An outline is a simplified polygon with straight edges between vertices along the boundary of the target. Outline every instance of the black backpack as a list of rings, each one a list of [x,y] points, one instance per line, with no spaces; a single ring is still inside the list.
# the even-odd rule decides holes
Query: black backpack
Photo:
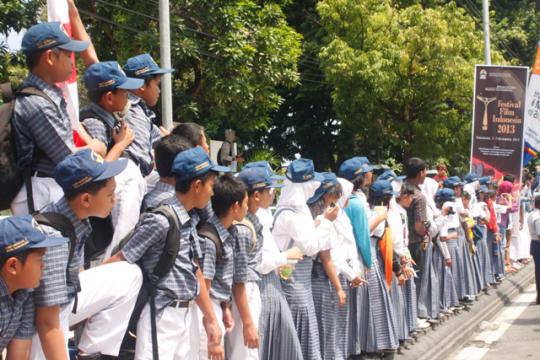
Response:
[[[147,302],[150,306],[150,312],[153,354],[153,360],[159,360],[158,350],[156,320],[155,295],[155,291],[159,283],[169,272],[173,266],[179,251],[181,238],[180,229],[180,223],[178,217],[172,208],[167,205],[161,205],[153,209],[148,210],[147,212],[156,213],[165,216],[169,223],[169,228],[164,249],[152,273],[148,274],[144,269],[142,262],[140,260],[137,264],[141,269],[143,276],[143,284],[140,291],[134,308],[129,321],[128,327],[121,346],[121,350],[123,357],[135,350],[134,343],[136,335],[137,324],[143,309]],[[132,230],[120,243],[113,254],[127,243],[132,236],[135,230]]]
[[[208,222],[200,222],[197,226],[197,232],[199,236],[204,237],[212,241],[216,248],[216,260],[221,260],[223,256],[223,246],[221,240],[215,226]]]
[[[24,183],[26,183],[27,189],[28,206],[31,214],[34,210],[31,187],[31,168],[21,169],[17,164],[17,157],[12,121],[16,101],[16,97],[34,95],[44,98],[54,104],[54,102],[42,91],[34,87],[28,87],[20,89],[14,94],[9,83],[0,85],[0,92],[4,103],[0,107],[0,189],[2,189],[0,199],[0,210],[5,209],[9,209],[12,201],[19,191]]]

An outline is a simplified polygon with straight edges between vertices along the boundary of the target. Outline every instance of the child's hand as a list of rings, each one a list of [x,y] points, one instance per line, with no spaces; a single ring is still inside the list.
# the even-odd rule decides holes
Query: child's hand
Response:
[[[337,292],[338,300],[338,306],[344,306],[346,303],[346,293],[341,289],[340,288]]]
[[[113,129],[112,136],[113,140],[115,144],[121,144],[125,147],[126,147],[132,143],[134,139],[134,134],[133,130],[131,130],[125,122],[121,121],[122,122],[119,122],[120,127],[119,130]]]
[[[332,221],[336,220],[337,217],[339,212],[339,207],[337,206],[333,206],[335,207],[329,207],[325,210],[324,215],[324,216],[327,220]]]
[[[232,314],[232,312],[230,306],[225,306],[223,309],[223,321],[225,328],[226,331],[229,332],[233,329],[234,325],[234,320]]]
[[[243,329],[244,345],[249,348],[251,349],[255,349],[259,347],[259,340],[258,331],[256,327],[255,327],[253,323],[249,324],[247,324]]]
[[[288,260],[302,260],[303,256],[302,251],[297,247],[293,247],[284,252]]]

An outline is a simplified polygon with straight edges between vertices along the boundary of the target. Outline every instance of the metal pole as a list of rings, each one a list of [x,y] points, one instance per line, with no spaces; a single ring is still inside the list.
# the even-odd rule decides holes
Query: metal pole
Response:
[[[160,41],[160,54],[161,59],[160,63],[161,67],[167,68],[171,68],[170,37],[170,23],[169,0],[159,0],[159,19]],[[162,119],[163,126],[168,129],[172,129],[173,124],[172,107],[172,77],[170,73],[162,75],[161,84]]]
[[[489,0],[483,0],[483,22],[484,32],[485,42],[484,46],[485,50],[485,62],[486,66],[491,64],[490,45],[490,38],[489,15]]]

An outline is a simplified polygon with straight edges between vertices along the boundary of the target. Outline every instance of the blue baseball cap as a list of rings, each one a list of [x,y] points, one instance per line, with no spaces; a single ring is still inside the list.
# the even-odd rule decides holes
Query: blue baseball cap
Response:
[[[93,64],[86,70],[83,78],[88,91],[121,89],[130,90],[138,89],[144,85],[144,80],[140,79],[127,77],[124,72],[116,61],[107,61]]]
[[[389,181],[385,180],[380,180],[378,179],[371,185],[370,190],[370,196],[378,197],[382,197],[386,195],[392,195],[396,196],[400,194],[395,192],[394,191],[392,185]]]
[[[354,157],[347,160],[342,163],[338,171],[339,176],[351,181],[359,175],[363,173],[367,173],[372,171],[373,169],[367,158],[363,157]]]
[[[198,146],[193,148],[183,151],[176,155],[172,167],[172,173],[174,174],[176,181],[183,181],[195,178],[195,177],[203,175],[209,171],[220,172],[231,172],[230,167],[215,165],[206,152],[200,147]]]
[[[485,177],[480,177],[478,180],[480,185],[486,185],[490,183],[492,179],[492,177],[490,176],[483,176]]]
[[[457,186],[462,186],[463,184],[458,176],[453,176],[448,178],[443,181],[443,186],[446,188],[453,188]]]
[[[54,177],[56,181],[62,188],[66,195],[72,195],[80,192],[92,183],[108,179],[120,174],[127,166],[127,159],[120,159],[115,161],[105,162],[100,155],[89,149],[85,149],[68,156],[57,165],[54,172]]]
[[[323,195],[327,193],[330,189],[338,184],[337,176],[333,173],[329,172],[323,172],[321,174],[323,178],[321,184],[317,189],[312,197],[307,200],[307,204],[312,204],[319,200]]]
[[[86,41],[73,40],[62,30],[60,22],[44,22],[32,26],[24,35],[22,41],[21,48],[24,53],[28,54],[53,48],[59,48],[67,51],[76,52],[81,52],[87,49],[90,44]]]
[[[474,173],[467,173],[469,174],[465,175],[464,179],[467,184],[478,180],[478,175],[477,175]]]
[[[438,190],[435,195],[435,200],[438,202],[454,201],[455,199],[455,191],[449,188],[444,188]]]
[[[286,178],[295,183],[301,183],[313,180],[314,181],[322,182],[323,180],[322,175],[314,170],[314,165],[312,159],[301,158],[295,160],[290,163],[287,169]]]
[[[264,160],[252,162],[245,164],[244,169],[253,168],[258,167],[266,169],[267,172],[272,179],[273,180],[277,181],[281,181],[285,179],[285,176],[281,175],[275,174],[269,162]]]
[[[261,167],[254,167],[250,168],[245,168],[238,174],[238,178],[246,184],[248,191],[263,190],[266,188],[278,188],[284,185],[273,182],[266,169]]]
[[[69,240],[63,237],[47,236],[40,228],[38,224],[31,215],[25,215],[23,216],[12,216],[0,220],[0,257],[6,257],[16,255],[30,249],[51,247],[61,245]]]
[[[176,70],[169,68],[160,68],[154,60],[149,54],[145,53],[128,59],[124,68],[125,73],[130,77],[143,79],[151,76],[158,75],[162,75],[166,73],[171,73]]]
[[[489,192],[489,188],[485,185],[481,185],[478,191],[480,193],[487,193]]]
[[[389,169],[385,171],[384,172],[376,178],[379,180],[385,180],[389,181],[398,180],[398,177],[393,170]]]

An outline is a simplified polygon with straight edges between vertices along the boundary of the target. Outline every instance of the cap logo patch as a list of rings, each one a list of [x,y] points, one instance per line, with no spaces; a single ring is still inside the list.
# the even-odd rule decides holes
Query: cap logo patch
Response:
[[[58,42],[54,39],[51,38],[43,40],[37,44],[37,47],[40,48],[48,47],[49,46],[57,43]]]
[[[75,189],[79,188],[84,185],[92,181],[93,178],[91,176],[87,176],[72,184],[72,187]]]
[[[266,182],[261,182],[259,183],[254,184],[253,183],[252,188],[263,188],[267,186]]]
[[[309,175],[304,175],[303,178],[303,180],[308,180],[312,179],[314,175],[312,174],[307,174]]]
[[[91,155],[92,159],[97,162],[99,163],[103,163],[104,161],[105,160],[101,157],[102,156],[98,154],[93,151],[92,150]]]
[[[113,79],[110,80],[98,83],[98,87],[101,88],[113,85],[115,84],[115,80]]]
[[[195,171],[199,171],[205,169],[205,168],[210,166],[209,162],[207,161],[204,162],[196,166],[195,167]]]
[[[354,173],[354,175],[357,175],[362,172],[362,168],[357,169]]]
[[[11,244],[4,247],[4,252],[7,253],[13,252],[18,250],[29,244],[29,242],[27,239],[23,239]]]
[[[136,75],[140,75],[150,71],[150,68],[147,66],[144,67],[140,69],[135,71],[134,74]]]

